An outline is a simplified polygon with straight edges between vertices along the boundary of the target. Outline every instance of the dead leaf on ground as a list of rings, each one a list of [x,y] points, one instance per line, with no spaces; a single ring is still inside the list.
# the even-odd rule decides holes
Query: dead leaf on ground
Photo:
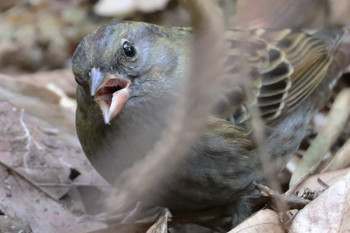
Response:
[[[27,81],[23,76],[18,80],[16,78],[9,76],[0,74],[0,101],[7,101],[9,102],[19,109],[23,109],[27,112],[45,121],[60,127],[60,129],[73,135],[75,134],[74,111],[72,106],[69,108],[61,106],[61,102],[64,98],[51,89],[46,87],[45,81],[39,82],[40,76],[29,76]],[[36,79],[31,80],[32,77],[36,77]],[[65,75],[71,76],[64,72]],[[54,90],[60,89],[58,87]],[[54,79],[55,75],[52,76]]]
[[[29,225],[22,222],[21,219],[20,219],[16,217],[11,217],[3,213],[1,214],[0,215],[0,232],[5,233],[32,233],[32,232]],[[1,210],[1,205],[0,208]]]
[[[316,199],[299,212],[295,217],[289,232],[294,233],[299,233],[301,232],[306,233],[313,232],[317,233],[330,232],[350,232],[350,222],[348,221],[350,218],[350,210],[349,206],[350,202],[350,172],[345,177],[329,188]]]
[[[34,121],[33,117],[6,102],[0,102],[0,125],[4,126],[0,128],[0,197],[0,210],[10,217],[16,216],[25,224],[29,225],[33,232],[83,232],[100,228],[105,224],[93,222],[79,223],[80,216],[86,211],[78,198],[71,205],[68,198],[61,200],[62,196],[79,184],[75,183],[77,172],[85,179],[79,179],[86,185],[96,185],[104,182],[83,156],[81,148],[74,143],[75,136],[59,131],[45,131],[41,128],[50,127],[56,127],[42,121]],[[72,174],[72,169],[76,169],[76,175]]]
[[[147,231],[146,233],[167,233],[168,231],[168,222],[171,215],[169,211],[166,211],[164,215],[159,218],[157,222],[152,225]]]
[[[68,96],[72,98],[75,98],[77,84],[76,84],[72,71],[69,69],[62,69],[60,70],[55,70],[51,71],[39,72],[32,74],[26,74],[13,77],[16,81],[37,86],[37,87],[46,88],[51,84],[55,85],[60,89]]]
[[[310,177],[300,184],[296,190],[295,191],[300,195],[304,193],[309,191],[314,192],[323,191],[327,188],[323,185],[323,183],[327,185],[327,186],[331,186],[341,179],[343,179],[346,174],[350,172],[350,168],[339,170],[338,170],[315,175],[314,175]],[[319,182],[321,181],[322,183]]]
[[[284,229],[277,212],[273,211],[274,210],[264,209],[266,210],[261,210],[256,213],[230,231],[228,232],[231,233],[254,233],[259,232],[280,233],[285,233]]]

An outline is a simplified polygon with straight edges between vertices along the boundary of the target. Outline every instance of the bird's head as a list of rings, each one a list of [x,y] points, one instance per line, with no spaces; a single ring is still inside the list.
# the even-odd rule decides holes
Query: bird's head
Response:
[[[79,86],[83,87],[85,96],[91,96],[101,109],[105,123],[109,124],[116,115],[122,111],[125,106],[135,104],[131,100],[139,97],[155,99],[174,94],[171,90],[179,83],[178,79],[184,76],[184,63],[186,63],[187,39],[183,39],[189,35],[184,31],[176,31],[150,24],[131,22],[124,22],[122,23],[115,23],[99,27],[96,31],[86,36],[80,43],[73,56],[73,71],[76,80]]]

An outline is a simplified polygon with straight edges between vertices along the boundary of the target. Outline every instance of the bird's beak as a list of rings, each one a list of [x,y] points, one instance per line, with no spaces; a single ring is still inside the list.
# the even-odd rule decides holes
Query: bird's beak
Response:
[[[101,72],[99,68],[94,67],[91,71],[90,76],[90,92],[96,102],[101,108],[104,119],[105,124],[109,124],[112,119],[120,112],[130,96],[129,93],[129,86],[131,85],[131,81],[127,79],[117,77],[113,74]]]

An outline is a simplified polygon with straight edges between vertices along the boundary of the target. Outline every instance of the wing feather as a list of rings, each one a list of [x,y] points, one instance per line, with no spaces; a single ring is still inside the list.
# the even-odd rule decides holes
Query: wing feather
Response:
[[[315,89],[325,77],[328,67],[332,60],[333,53],[342,35],[342,31],[324,31],[311,35],[304,32],[294,32],[288,29],[275,31],[260,29],[249,31],[230,30],[226,32],[228,58],[226,64],[227,75],[228,79],[238,75],[246,81],[252,89],[253,101],[249,102],[243,84],[231,83],[226,86],[232,90],[222,98],[226,100],[226,106],[231,106],[230,111],[225,111],[224,117],[229,118],[235,114],[235,111],[240,111],[240,106],[243,107],[250,104],[255,104],[260,111],[262,119],[268,124],[272,124],[278,121],[299,106]],[[228,96],[237,96],[234,91],[238,91],[241,95],[245,95],[245,101],[241,96],[239,104]],[[250,119],[249,115],[243,119]],[[235,104],[231,104],[232,100]]]

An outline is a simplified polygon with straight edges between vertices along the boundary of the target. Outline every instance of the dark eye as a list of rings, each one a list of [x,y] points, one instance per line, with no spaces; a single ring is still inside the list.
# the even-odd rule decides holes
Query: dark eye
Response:
[[[124,54],[129,57],[131,57],[135,56],[136,52],[135,48],[127,41],[125,41],[123,45]]]

